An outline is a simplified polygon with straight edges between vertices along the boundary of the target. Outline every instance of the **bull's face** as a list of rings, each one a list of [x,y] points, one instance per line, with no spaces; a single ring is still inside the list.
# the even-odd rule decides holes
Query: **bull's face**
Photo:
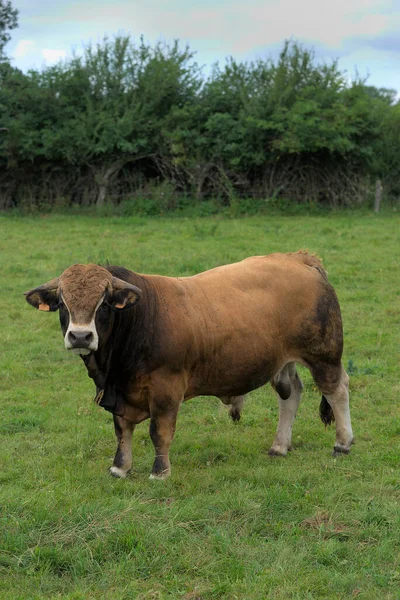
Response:
[[[114,310],[123,310],[130,307],[140,298],[141,290],[135,286],[113,276],[105,268],[95,265],[81,265],[77,264],[70,267],[63,272],[61,276],[46,283],[26,293],[26,300],[37,309],[44,311],[54,311],[59,310],[60,322],[64,337],[65,347],[78,354],[84,355],[97,350],[101,341],[105,341],[112,327]]]

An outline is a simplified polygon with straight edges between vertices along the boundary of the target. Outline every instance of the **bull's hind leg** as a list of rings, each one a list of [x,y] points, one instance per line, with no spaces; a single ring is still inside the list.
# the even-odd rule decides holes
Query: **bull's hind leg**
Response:
[[[279,421],[275,437],[272,445],[269,451],[269,455],[274,456],[285,456],[291,447],[292,429],[301,397],[303,386],[299,376],[298,376],[295,363],[292,362],[287,364],[274,378],[272,385],[278,394],[279,402]]]
[[[228,396],[220,397],[220,400],[226,405],[230,406],[229,414],[233,421],[239,421],[241,416],[241,412],[244,402],[245,398],[244,394],[240,396]]]
[[[132,435],[135,425],[129,422],[125,419],[119,416],[113,415],[115,432],[118,441],[116,454],[114,458],[113,465],[110,469],[111,474],[116,477],[125,478],[132,466]]]
[[[321,417],[325,423],[335,419],[336,427],[336,439],[333,454],[342,453],[348,454],[353,440],[353,435],[351,423],[349,401],[349,378],[346,372],[340,364],[338,367],[329,367],[326,369],[318,368],[317,370],[313,369],[312,373],[315,381],[324,396],[321,405],[324,406],[324,397],[333,411],[333,418],[330,419],[326,412],[326,407],[324,414],[321,413]]]

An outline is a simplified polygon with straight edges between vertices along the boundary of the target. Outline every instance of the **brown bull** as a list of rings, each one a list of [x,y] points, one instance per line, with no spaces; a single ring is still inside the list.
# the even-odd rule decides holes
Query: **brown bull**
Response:
[[[302,384],[296,370],[296,362],[310,370],[316,384],[323,395],[319,412],[324,423],[336,422],[336,438],[334,452],[348,453],[353,440],[349,410],[348,377],[341,364],[343,337],[340,309],[336,295],[319,260],[305,252],[252,257],[238,263],[218,267],[191,277],[177,278],[137,274],[120,267],[102,267],[92,264],[71,266],[59,277],[26,293],[27,301],[40,310],[51,311],[59,310],[66,348],[80,354],[97,388],[96,402],[113,413],[118,446],[111,472],[114,476],[125,477],[132,465],[131,439],[135,425],[150,417],[150,434],[156,454],[151,477],[164,478],[170,473],[169,449],[173,438],[178,411],[182,402],[199,395],[217,395],[229,408],[233,420],[239,420],[244,395],[270,381],[279,396],[279,425],[269,454],[285,456],[291,445],[292,427],[300,399]]]

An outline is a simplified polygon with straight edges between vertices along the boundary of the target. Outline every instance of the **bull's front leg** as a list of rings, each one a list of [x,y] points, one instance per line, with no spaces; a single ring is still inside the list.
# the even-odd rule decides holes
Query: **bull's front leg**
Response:
[[[113,414],[115,433],[118,441],[117,448],[112,467],[110,468],[110,472],[114,477],[125,478],[132,466],[132,435],[135,425],[123,418]]]
[[[150,478],[153,479],[166,479],[170,474],[171,470],[169,456],[169,451],[173,438],[175,432],[177,415],[181,401],[175,401],[171,398],[165,397],[156,400],[151,403],[150,410],[150,426],[149,433],[155,449],[155,457]]]

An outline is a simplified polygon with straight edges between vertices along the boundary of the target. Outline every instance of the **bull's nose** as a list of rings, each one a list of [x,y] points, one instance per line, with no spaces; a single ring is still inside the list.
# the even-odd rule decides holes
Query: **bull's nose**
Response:
[[[68,334],[68,339],[70,343],[72,348],[88,348],[90,344],[93,340],[93,333],[89,331],[70,331]]]

